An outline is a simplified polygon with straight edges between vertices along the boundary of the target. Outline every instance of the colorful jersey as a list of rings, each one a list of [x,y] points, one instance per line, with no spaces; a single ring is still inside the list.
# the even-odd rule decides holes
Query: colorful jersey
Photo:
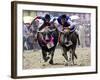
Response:
[[[60,30],[62,26],[65,27],[66,27],[70,28],[70,32],[76,31],[75,30],[75,24],[72,22],[70,17],[68,16],[66,16],[66,21],[63,25],[61,21],[61,17],[62,16],[58,17],[56,23],[57,23],[58,21],[59,25],[61,25],[60,28]]]
[[[54,19],[51,19],[50,22],[46,22],[45,18],[43,17],[37,17],[33,20],[37,22],[38,27],[39,31],[46,27],[47,26],[52,26],[52,22],[54,22]]]

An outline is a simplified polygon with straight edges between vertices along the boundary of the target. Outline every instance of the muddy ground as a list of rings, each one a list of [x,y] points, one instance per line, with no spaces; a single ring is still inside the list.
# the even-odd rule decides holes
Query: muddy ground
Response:
[[[23,69],[27,69],[42,68],[58,68],[63,67],[67,67],[69,66],[65,66],[65,62],[66,62],[63,56],[62,55],[62,49],[58,48],[60,49],[56,49],[54,55],[54,60],[53,58],[54,62],[54,65],[51,65],[47,63],[49,62],[45,63],[44,62],[42,58],[41,50],[29,51],[24,51],[23,54]],[[78,59],[75,59],[75,65],[71,65],[74,66],[89,66],[91,63],[91,55],[90,48],[77,48],[76,51],[76,53],[78,57]]]

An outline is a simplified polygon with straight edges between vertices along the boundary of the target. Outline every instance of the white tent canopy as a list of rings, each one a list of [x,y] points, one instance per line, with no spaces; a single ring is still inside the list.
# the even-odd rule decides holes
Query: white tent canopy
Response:
[[[23,19],[24,23],[31,23],[33,21],[33,17],[29,16],[25,16]]]

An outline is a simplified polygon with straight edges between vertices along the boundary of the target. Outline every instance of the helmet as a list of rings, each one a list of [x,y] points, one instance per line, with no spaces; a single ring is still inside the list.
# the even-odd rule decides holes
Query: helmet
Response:
[[[49,19],[51,19],[49,14],[47,14],[45,15],[45,19],[51,20]]]
[[[62,17],[60,18],[65,19],[66,17],[66,15],[64,14],[60,16]]]

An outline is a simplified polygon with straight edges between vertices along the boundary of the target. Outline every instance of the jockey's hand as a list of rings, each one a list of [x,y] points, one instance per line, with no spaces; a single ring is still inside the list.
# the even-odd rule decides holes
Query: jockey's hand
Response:
[[[64,27],[64,29],[70,29],[70,26],[66,26],[68,27]]]
[[[64,32],[70,32],[70,28],[69,27],[65,27],[64,30]]]

